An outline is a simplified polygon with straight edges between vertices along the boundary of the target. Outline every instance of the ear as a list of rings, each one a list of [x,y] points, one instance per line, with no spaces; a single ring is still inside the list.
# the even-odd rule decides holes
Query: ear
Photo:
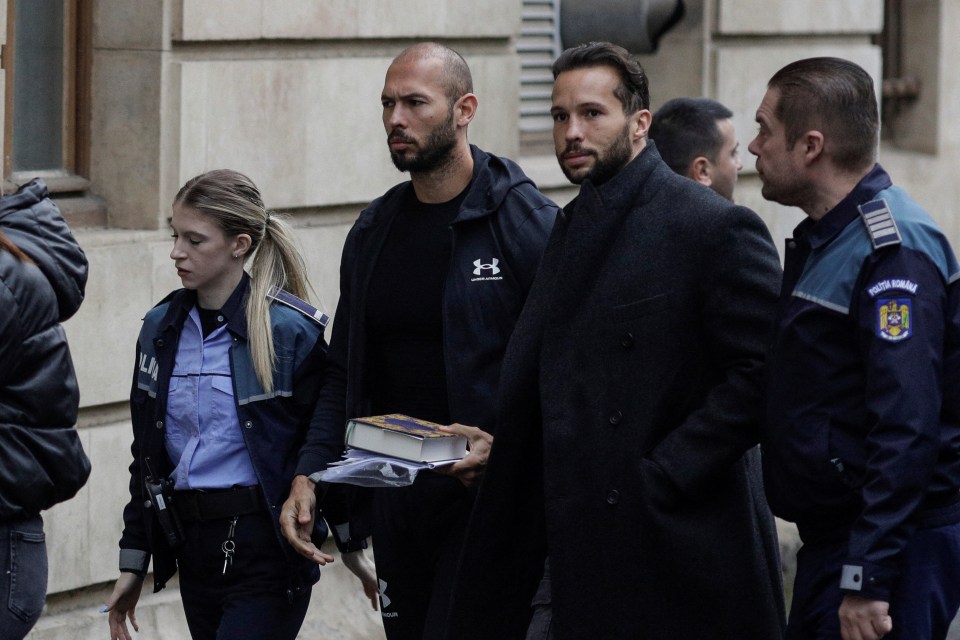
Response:
[[[478,106],[478,101],[476,96],[470,92],[460,97],[454,106],[454,111],[457,127],[466,127],[473,119],[476,113]]]
[[[245,233],[242,233],[234,236],[231,249],[232,256],[241,257],[246,257],[246,255],[249,251],[252,244],[251,236]]]
[[[652,122],[652,113],[647,109],[641,109],[630,116],[631,134],[631,140],[634,145],[641,144],[645,144],[645,139],[647,138],[649,129]]]
[[[691,161],[687,169],[686,176],[708,187],[712,186],[712,180],[711,173],[712,165],[706,157],[702,156],[698,156]]]
[[[807,163],[811,163],[824,153],[824,136],[820,131],[814,130],[810,130],[803,134],[800,138],[797,143],[802,145],[804,159]]]

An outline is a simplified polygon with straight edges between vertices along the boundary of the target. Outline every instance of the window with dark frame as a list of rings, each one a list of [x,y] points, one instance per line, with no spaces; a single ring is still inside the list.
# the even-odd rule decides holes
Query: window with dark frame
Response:
[[[891,126],[885,132],[892,135],[896,116],[906,102],[919,96],[919,80],[913,76],[905,75],[902,51],[903,47],[903,22],[901,0],[884,0],[884,23],[882,32],[875,38],[875,43],[881,48],[883,73],[881,89],[882,107],[882,119]]]
[[[41,177],[73,223],[92,225],[105,223],[105,213],[82,199],[89,185],[89,96],[91,57],[91,0],[8,0],[6,41],[2,53],[2,65],[5,75],[3,191],[8,193],[36,177]]]
[[[882,139],[900,149],[924,153],[936,153],[939,143],[939,122],[938,107],[940,86],[938,60],[940,56],[940,32],[942,0],[884,0],[884,21],[882,31],[874,37],[873,43],[880,48],[882,59],[881,107]]]

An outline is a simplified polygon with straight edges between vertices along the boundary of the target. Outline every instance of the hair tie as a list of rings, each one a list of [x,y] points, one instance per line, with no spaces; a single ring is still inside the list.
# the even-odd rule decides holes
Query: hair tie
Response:
[[[270,221],[271,217],[270,211],[266,211],[264,234],[266,234],[269,228]]]

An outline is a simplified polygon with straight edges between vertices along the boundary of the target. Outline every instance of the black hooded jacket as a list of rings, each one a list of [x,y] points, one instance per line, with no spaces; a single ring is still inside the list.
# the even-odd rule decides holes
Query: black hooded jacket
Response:
[[[492,432],[503,352],[525,300],[559,208],[543,194],[515,163],[473,147],[474,175],[457,216],[450,225],[451,259],[444,286],[442,308],[444,354],[451,419]],[[345,419],[370,414],[370,392],[365,321],[366,291],[376,260],[407,192],[413,188],[410,181],[397,185],[364,209],[347,237],[341,261],[340,294],[329,351],[326,378],[314,420],[301,453],[297,473],[307,475],[322,469],[326,461],[338,457],[342,448]]]
[[[0,231],[31,259],[27,263],[8,251],[0,249],[0,523],[32,516],[76,494],[88,478],[91,464],[84,453],[75,426],[78,414],[79,394],[74,368],[61,322],[71,317],[81,306],[87,277],[87,260],[41,180],[34,180],[12,195],[0,198]]]

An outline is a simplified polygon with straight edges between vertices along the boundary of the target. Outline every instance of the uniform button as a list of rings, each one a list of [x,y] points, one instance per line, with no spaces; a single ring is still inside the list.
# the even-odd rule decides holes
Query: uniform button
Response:
[[[619,492],[616,490],[610,490],[607,495],[606,502],[611,505],[616,505],[619,500]]]
[[[158,348],[162,348],[164,345],[164,341],[161,337],[161,339],[157,339],[156,344],[156,345]]]
[[[621,344],[624,349],[628,349],[634,345],[635,341],[633,334],[628,332],[621,336]]]
[[[155,425],[157,429],[162,429],[163,427],[163,422],[162,420],[158,420]]]
[[[247,420],[244,424],[245,428],[249,429],[252,428],[253,424],[253,422],[249,420]]]
[[[621,422],[623,417],[622,412],[618,410],[609,416],[608,420],[611,425],[617,425]]]

